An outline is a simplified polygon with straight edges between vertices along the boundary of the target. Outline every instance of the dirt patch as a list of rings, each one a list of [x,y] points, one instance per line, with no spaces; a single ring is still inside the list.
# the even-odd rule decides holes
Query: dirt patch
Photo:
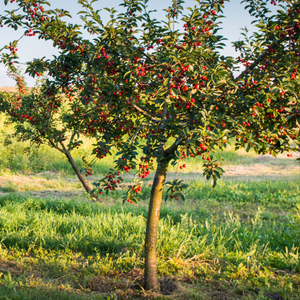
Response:
[[[164,295],[171,295],[176,289],[177,291],[177,285],[170,279],[166,279],[162,280],[159,280],[161,289],[161,293]]]
[[[258,161],[264,161],[262,162],[269,161],[275,159],[273,156],[267,155],[261,155],[263,156],[259,156],[255,159]]]
[[[107,281],[107,278],[97,277],[96,277],[92,279],[87,283],[86,288],[91,290],[92,291],[96,291],[102,293],[108,293],[114,291],[115,291],[116,288],[115,285],[110,282]],[[81,286],[80,284],[79,288]]]
[[[263,293],[264,297],[266,297],[271,300],[283,300],[285,299],[283,295],[277,292],[265,292]],[[254,294],[258,295],[260,291],[258,288],[255,288],[248,290]]]
[[[53,177],[57,177],[58,173],[57,175],[57,172],[50,171],[46,171],[44,172],[36,173],[35,176],[46,176]]]
[[[131,279],[132,280],[137,280],[142,281],[144,276],[144,270],[136,268],[132,270],[128,273],[127,272],[127,277]],[[123,252],[125,251],[120,251]]]
[[[86,288],[90,289],[91,291],[95,291],[103,293],[112,292],[117,290],[121,290],[124,292],[130,289],[134,291],[140,291],[144,290],[143,285],[144,287],[144,271],[141,269],[134,269],[126,274],[125,277],[121,275],[116,278],[112,278],[102,277],[94,277],[87,283]],[[170,295],[177,290],[177,284],[170,278],[164,278],[159,280],[161,290],[161,294],[166,295]]]
[[[268,298],[268,299],[275,300],[284,300],[285,298],[279,293],[278,293],[274,292],[276,293],[264,293],[264,296]]]
[[[232,298],[222,292],[217,292],[219,293],[212,294],[211,299],[214,300],[228,300],[232,299]]]
[[[299,175],[300,177],[300,166],[297,165],[285,167],[285,166],[266,165],[264,164],[252,164],[248,166],[243,166],[241,165],[224,167],[225,171],[224,177],[231,176],[236,176],[234,177],[243,176],[255,176],[284,175]]]
[[[91,290],[90,291],[103,294],[115,292],[121,299],[131,299],[132,296],[137,296],[141,299],[153,299],[153,297],[161,295],[170,295],[177,290],[177,286],[172,280],[167,278],[159,280],[161,289],[161,293],[148,292],[144,290],[143,285],[143,280],[142,276],[143,274],[142,270],[133,270],[127,274],[125,278],[121,277],[116,278],[98,277],[93,278],[87,283],[85,287],[78,283],[78,288]]]
[[[11,192],[24,193],[29,193],[33,196],[39,197],[70,198],[84,195],[84,190],[76,177],[65,177],[63,174],[51,171],[45,171],[33,175],[15,174],[5,174],[0,177],[0,196],[4,196]],[[221,180],[244,181],[277,180],[300,180],[300,164],[293,159],[289,159],[284,153],[275,158],[270,155],[264,155],[255,157],[251,160],[252,164],[234,165],[224,165],[225,173]],[[179,172],[178,177],[184,180],[205,180],[201,171],[188,172]],[[117,189],[127,189],[129,185],[132,185],[134,176],[131,174],[125,174],[123,178],[127,181],[120,184]],[[153,173],[143,182],[144,186],[152,186],[154,173]],[[176,178],[176,172],[168,172],[168,181]],[[88,181],[90,185],[94,181],[100,178],[91,176]],[[300,155],[300,152],[293,156]]]
[[[14,174],[16,175],[6,174],[0,176],[0,187],[3,192],[15,192],[38,191],[44,191],[55,190],[59,189],[61,191],[67,191],[74,190],[77,185],[74,186],[74,183],[69,183],[63,178],[57,178],[57,174],[53,172],[53,177],[51,173],[47,173],[50,179],[28,175]],[[38,174],[43,174],[42,172]]]
[[[47,190],[43,191],[29,192],[28,194],[32,195],[36,197],[50,198],[54,199],[61,198],[70,198],[79,196],[84,195],[84,192],[78,191],[69,191],[51,190]]]

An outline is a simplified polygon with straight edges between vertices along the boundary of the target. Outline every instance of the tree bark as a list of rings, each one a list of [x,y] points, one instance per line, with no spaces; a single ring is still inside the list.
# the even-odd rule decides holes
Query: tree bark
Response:
[[[81,182],[87,193],[90,193],[91,189],[92,190],[80,172],[80,171],[72,157],[69,151],[64,152],[64,153],[68,159],[68,160],[77,176]]]
[[[67,149],[63,143],[61,143],[61,148],[54,143],[50,138],[49,141],[53,148],[57,149],[57,150],[66,155],[67,158],[73,169],[83,186],[86,191],[86,192],[90,194],[91,188],[87,183],[86,181],[80,172],[80,171],[72,157],[70,151],[70,147]],[[74,132],[71,138],[71,139],[72,142],[73,137],[74,139],[75,134]],[[99,198],[97,197],[96,197],[97,199]]]
[[[147,290],[160,290],[160,287],[157,276],[157,236],[159,221],[163,190],[164,185],[168,166],[168,161],[164,160],[160,160],[157,168],[152,187],[150,200],[148,214],[146,231],[145,242],[145,275],[144,273],[145,286]]]

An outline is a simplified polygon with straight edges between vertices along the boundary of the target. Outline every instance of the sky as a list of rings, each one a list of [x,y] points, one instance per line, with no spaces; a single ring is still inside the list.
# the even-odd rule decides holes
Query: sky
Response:
[[[225,2],[224,16],[226,17],[222,19],[222,29],[218,32],[229,40],[226,43],[227,45],[221,54],[235,56],[237,56],[231,44],[231,42],[239,40],[241,37],[241,28],[247,27],[251,33],[254,29],[254,27],[251,23],[253,20],[244,8],[245,4],[240,4],[241,0],[232,0],[229,2]],[[52,43],[48,41],[40,40],[36,37],[25,37],[19,42],[18,49],[19,61],[25,63],[32,60],[34,58],[40,58],[44,56],[48,59],[59,52],[52,47]],[[82,10],[81,5],[77,3],[77,0],[48,0],[52,9],[57,8],[61,8],[69,11],[73,18],[67,18],[64,20],[74,23],[81,24],[81,20],[77,14],[78,11]],[[148,5],[150,10],[158,10],[154,15],[154,17],[161,21],[164,17],[163,9],[171,5],[171,0],[149,0]],[[2,27],[0,30],[0,49],[11,41],[19,38],[21,33],[10,28]],[[122,7],[118,7],[122,0],[109,0],[107,1],[99,0],[93,3],[94,9],[100,9],[106,7],[113,7],[120,11],[122,10]],[[7,86],[15,86],[15,82],[6,74],[6,70],[3,64],[0,64],[0,87]],[[16,6],[11,5],[7,6],[4,5],[4,0],[0,0],[0,15],[4,14],[4,10]],[[193,0],[186,0],[183,6],[186,7],[192,7],[198,3]],[[104,22],[109,19],[105,10],[100,12],[100,14]],[[26,77],[28,87],[34,85],[34,79]]]

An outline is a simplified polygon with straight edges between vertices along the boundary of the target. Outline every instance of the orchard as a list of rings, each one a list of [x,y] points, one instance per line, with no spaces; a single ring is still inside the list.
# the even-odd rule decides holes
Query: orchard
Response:
[[[234,48],[241,53],[237,59],[220,54],[225,38],[217,33],[221,27],[222,11],[227,1],[195,1],[195,7],[188,10],[188,15],[183,14],[185,3],[181,0],[174,0],[167,8],[164,23],[154,19],[147,9],[147,0],[128,0],[120,4],[126,12],[118,14],[115,9],[107,9],[111,17],[107,24],[103,23],[100,11],[93,8],[93,1],[79,0],[83,8],[80,13],[84,28],[61,20],[70,14],[63,10],[49,10],[47,1],[5,0],[7,6],[14,2],[20,7],[0,17],[0,24],[12,27],[19,31],[21,37],[30,39],[32,35],[53,42],[53,46],[59,49],[59,55],[52,59],[36,58],[27,64],[26,72],[33,77],[46,76],[37,92],[24,92],[18,69],[17,40],[4,47],[1,60],[16,79],[19,86],[19,93],[15,95],[2,94],[2,109],[17,124],[16,131],[24,137],[40,144],[45,143],[65,153],[72,164],[68,154],[75,147],[80,146],[80,133],[98,140],[93,153],[97,159],[103,158],[114,149],[118,151],[114,170],[110,170],[105,178],[95,183],[91,194],[100,194],[114,190],[121,179],[120,174],[132,170],[137,171],[133,184],[122,201],[134,203],[138,201],[137,194],[141,191],[143,179],[156,167],[150,198],[145,239],[145,288],[158,291],[156,243],[163,191],[169,164],[178,165],[182,170],[186,166],[180,160],[185,157],[202,156],[205,177],[212,180],[213,187],[224,172],[212,154],[218,149],[223,149],[231,138],[236,139],[236,147],[254,148],[258,153],[276,155],[284,151],[299,151],[300,102],[298,97],[300,56],[299,26],[300,4],[296,1],[270,1],[281,9],[274,16],[266,15],[268,1],[243,0],[249,12],[255,19],[258,31],[250,37],[245,33],[242,40],[234,43]],[[175,199],[184,198],[183,190],[185,186],[179,179],[169,183],[167,198]],[[90,39],[83,38],[81,29],[87,30],[91,35]],[[241,65],[245,66],[239,75],[235,75]]]

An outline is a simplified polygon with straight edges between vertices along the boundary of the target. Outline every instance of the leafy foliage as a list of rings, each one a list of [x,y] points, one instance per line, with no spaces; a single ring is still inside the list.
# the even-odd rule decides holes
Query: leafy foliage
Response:
[[[211,183],[212,187],[215,187],[217,182],[217,181],[225,171],[217,164],[218,162],[218,160],[213,160],[213,156],[212,156],[207,159],[208,161],[208,162],[203,164],[204,170],[204,175],[207,180],[209,180],[211,177],[212,179]]]
[[[165,201],[169,200],[167,199],[169,198],[178,200],[180,199],[184,201],[185,199],[185,195],[183,192],[183,190],[187,188],[189,186],[187,184],[183,184],[183,180],[178,179],[172,180],[164,184],[169,188],[167,189],[166,194]]]

